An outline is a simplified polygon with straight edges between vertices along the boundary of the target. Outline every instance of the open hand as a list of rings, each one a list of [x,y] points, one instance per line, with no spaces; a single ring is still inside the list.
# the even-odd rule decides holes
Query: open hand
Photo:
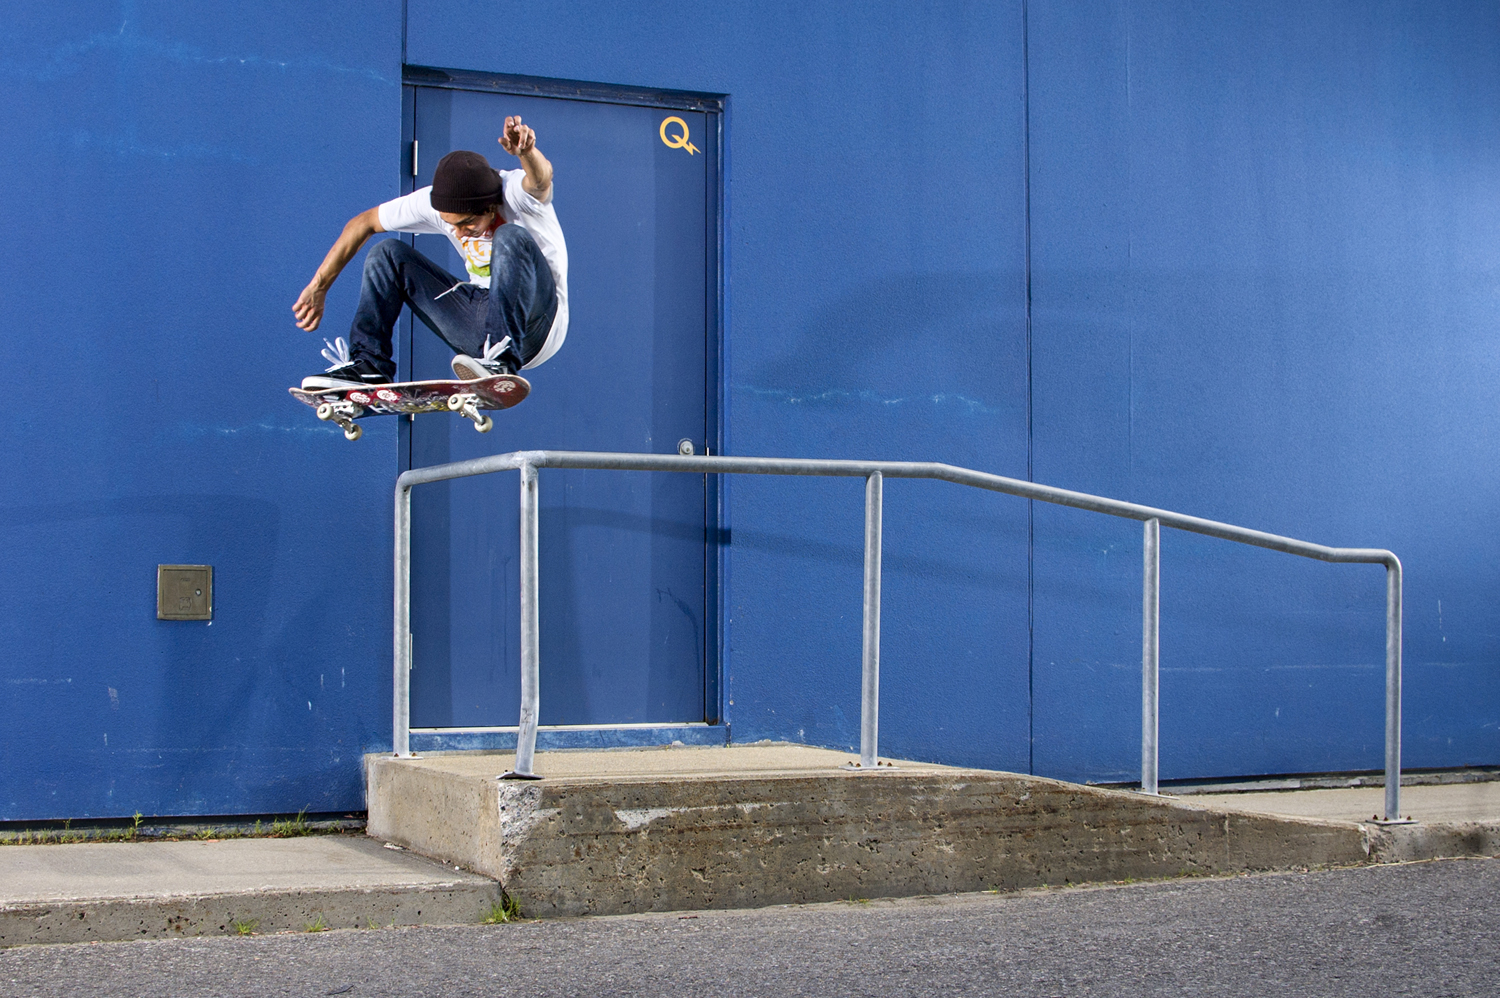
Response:
[[[294,304],[293,311],[297,320],[296,325],[305,331],[313,331],[318,328],[325,309],[326,290],[322,289],[315,280],[303,290]]]
[[[534,129],[523,124],[521,116],[508,116],[505,120],[503,133],[497,141],[507,153],[519,157],[535,148],[536,141]]]

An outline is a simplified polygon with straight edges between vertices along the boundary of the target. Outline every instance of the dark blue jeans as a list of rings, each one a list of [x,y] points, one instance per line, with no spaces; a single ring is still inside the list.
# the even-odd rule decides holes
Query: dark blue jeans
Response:
[[[372,245],[365,259],[359,302],[350,331],[351,357],[368,361],[387,377],[396,377],[391,334],[404,304],[457,353],[480,355],[486,337],[494,344],[509,336],[512,343],[501,356],[517,371],[541,350],[556,313],[557,297],[555,279],[533,236],[518,224],[504,224],[495,232],[491,264],[491,287],[487,289],[464,283],[399,239],[387,239]]]

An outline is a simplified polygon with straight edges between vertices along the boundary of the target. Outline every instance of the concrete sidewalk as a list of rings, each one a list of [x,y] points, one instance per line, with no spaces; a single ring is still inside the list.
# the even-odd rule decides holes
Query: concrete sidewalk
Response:
[[[489,878],[461,871],[360,836],[341,835],[275,839],[0,846],[0,947],[24,944],[312,930],[392,925],[478,923],[500,898],[499,886]]]
[[[196,841],[0,846],[0,946],[422,924],[476,924],[501,900],[500,875],[531,915],[759,906],[831,898],[894,896],[1081,882],[1500,854],[1500,782],[1406,787],[1402,803],[1420,824],[1385,828],[1369,821],[1384,802],[1381,787],[1201,794],[1160,798],[1021,775],[907,762],[866,774],[842,769],[852,755],[804,746],[760,745],[540,753],[535,759],[541,782],[497,781],[514,761],[510,754],[450,753],[405,760],[369,756],[371,837],[348,835]],[[448,864],[385,846],[384,838],[417,846]]]
[[[1319,789],[1184,795],[1183,800],[1216,808],[1257,813],[1339,821],[1367,822],[1383,812],[1384,804],[1384,787],[1374,786],[1342,789]],[[1403,786],[1401,790],[1402,817],[1409,816],[1422,823],[1500,822],[1500,781],[1433,785]]]

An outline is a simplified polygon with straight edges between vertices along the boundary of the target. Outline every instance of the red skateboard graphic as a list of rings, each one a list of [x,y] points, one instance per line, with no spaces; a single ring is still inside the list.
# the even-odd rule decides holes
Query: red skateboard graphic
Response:
[[[353,420],[373,415],[451,411],[472,420],[478,432],[489,432],[493,425],[490,417],[481,415],[480,410],[496,410],[509,408],[523,401],[530,393],[530,382],[517,375],[503,375],[473,381],[441,380],[304,390],[296,387],[288,389],[295,398],[315,408],[319,419],[339,423],[348,440],[358,440],[362,432]]]

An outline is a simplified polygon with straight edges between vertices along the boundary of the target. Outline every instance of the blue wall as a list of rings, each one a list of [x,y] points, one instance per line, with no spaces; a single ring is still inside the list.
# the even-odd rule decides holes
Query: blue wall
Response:
[[[389,739],[390,499],[396,440],[394,421],[377,421],[354,447],[289,399],[284,388],[317,368],[316,339],[291,325],[289,306],[352,211],[396,194],[400,101],[400,0],[315,10],[300,2],[233,7],[178,3],[26,4],[0,28],[0,170],[5,174],[1,357],[12,383],[33,385],[39,403],[12,406],[5,418],[0,639],[8,651],[0,671],[0,818],[343,809],[360,806],[360,750]],[[212,624],[155,620],[155,566],[159,563],[213,563],[217,609]],[[337,286],[330,308],[347,317],[357,286]]]
[[[1425,767],[1500,762],[1495,445],[1500,437],[1495,337],[1500,12],[1482,3],[1010,3],[901,5],[509,3],[408,0],[379,2],[339,5],[27,4],[0,29],[0,166],[5,172],[1,355],[10,374],[45,387],[47,408],[14,409],[4,422],[0,683],[0,818],[359,808],[358,754],[389,744],[390,485],[397,462],[395,422],[375,420],[352,446],[282,394],[315,363],[317,338],[293,328],[288,308],[346,217],[399,191],[402,57],[412,64],[727,94],[723,447],[730,453],[935,459],[1127,498],[1332,543],[1391,546],[1407,564],[1407,763]],[[887,753],[1093,779],[1129,779],[1138,737],[1138,527],[925,482],[887,485],[882,747]],[[1163,778],[1377,767],[1380,741],[1381,571],[1311,564],[1168,532],[1163,539]],[[857,482],[734,480],[725,486],[724,636],[726,712],[737,741],[779,737],[844,747],[857,742],[861,493]],[[214,563],[217,611],[212,626],[154,620],[154,564]],[[329,335],[347,321],[357,284],[347,274],[330,297]],[[76,413],[55,406],[59,382],[102,396]]]
[[[1493,457],[1500,434],[1500,355],[1495,336],[1500,233],[1500,7],[1476,3],[1095,3],[1085,19],[1069,4],[1030,5],[1032,179],[1034,468],[1037,479],[1334,544],[1391,547],[1405,562],[1405,764],[1420,768],[1492,763],[1500,756],[1499,477]],[[1169,532],[1163,537],[1162,776],[1379,769],[1383,734],[1383,570],[1372,566],[1328,566]],[[1138,772],[1140,531],[1134,524],[1102,526],[1072,512],[1037,508],[1035,562],[1036,765],[1041,773],[1126,779]]]

